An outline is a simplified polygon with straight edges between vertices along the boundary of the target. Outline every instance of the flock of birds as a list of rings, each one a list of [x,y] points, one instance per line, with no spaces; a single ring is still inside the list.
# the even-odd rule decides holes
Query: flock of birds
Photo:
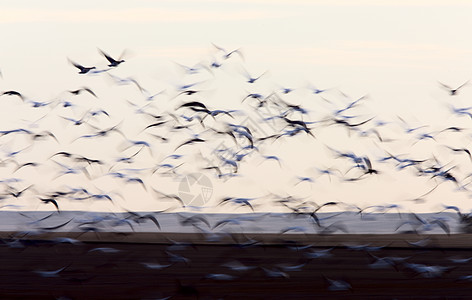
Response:
[[[222,195],[205,204],[216,207],[230,204],[245,207],[247,211],[255,211],[260,207],[270,210],[274,207],[298,213],[315,213],[326,206],[361,212],[369,209],[384,210],[403,205],[399,203],[359,207],[336,200],[318,203],[313,195],[318,184],[331,186],[335,189],[353,182],[367,181],[393,173],[407,174],[414,178],[424,178],[425,193],[411,198],[411,203],[422,203],[445,182],[452,192],[471,195],[468,185],[472,182],[472,173],[467,173],[466,159],[472,160],[472,155],[464,142],[470,140],[470,129],[455,125],[433,130],[426,124],[412,125],[399,115],[396,120],[386,120],[374,115],[369,109],[370,95],[352,98],[336,88],[321,89],[313,86],[294,88],[278,85],[275,89],[267,79],[267,72],[252,74],[243,66],[244,58],[240,49],[229,51],[214,44],[216,53],[209,59],[192,66],[177,65],[184,73],[172,89],[153,91],[131,76],[122,77],[116,74],[125,62],[122,55],[117,59],[99,49],[104,58],[103,68],[68,60],[78,71],[78,75],[99,86],[104,77],[118,94],[102,96],[92,86],[82,86],[61,92],[55,99],[41,101],[24,94],[21,90],[5,90],[0,93],[0,100],[14,106],[13,110],[39,117],[34,120],[24,120],[24,115],[20,114],[1,128],[1,201],[6,203],[1,208],[22,208],[19,199],[35,199],[36,203],[49,205],[58,211],[74,202],[92,203],[102,199],[121,209],[141,198],[154,199],[158,204],[173,202],[167,209],[199,209],[175,190],[169,192],[168,178],[178,182],[196,174],[209,176],[215,188],[236,182],[236,189],[245,184],[244,178],[251,176],[251,170],[269,170],[254,176],[252,185],[258,186],[262,176],[277,178],[288,173],[285,191],[303,190],[306,195],[280,194],[270,187],[264,195],[247,195],[246,191],[232,191],[237,195]],[[221,76],[230,76],[232,86],[244,89],[222,99],[211,99],[217,88],[210,87]],[[333,134],[351,144],[360,143],[376,149],[362,153],[333,146]],[[472,107],[458,107],[448,102],[453,119],[472,118]],[[457,87],[439,84],[452,99],[468,87],[468,81]],[[278,150],[292,144],[293,149],[314,147],[315,157],[296,157],[305,153]],[[420,156],[405,152],[423,143],[431,153]],[[289,161],[295,157],[305,169],[294,169]],[[462,218],[468,215],[447,203],[444,208],[456,211]],[[125,190],[132,185],[135,199],[130,200]],[[401,153],[395,153],[396,144],[404,145]],[[463,145],[453,145],[458,140]]]
[[[459,285],[472,281],[472,275],[464,275],[463,269],[467,270],[467,265],[472,261],[472,257],[468,256],[446,255],[441,257],[441,264],[437,265],[424,264],[422,255],[429,250],[423,245],[416,245],[420,252],[409,251],[400,256],[386,255],[383,251],[388,246],[373,246],[369,244],[343,244],[333,247],[319,247],[312,244],[304,245],[287,241],[283,248],[278,250],[286,254],[278,263],[262,256],[254,256],[248,255],[251,250],[264,245],[255,241],[235,245],[243,255],[235,257],[224,256],[211,258],[205,262],[205,267],[193,269],[192,273],[194,282],[190,284],[188,279],[183,284],[180,280],[176,280],[175,294],[157,299],[169,299],[175,296],[201,296],[199,285],[204,285],[210,281],[219,282],[236,282],[253,278],[265,278],[273,280],[289,280],[293,277],[298,279],[302,271],[306,271],[310,274],[318,273],[328,265],[335,265],[347,258],[355,257],[371,272],[385,272],[391,274],[401,273],[405,278],[421,278],[432,279],[445,277]],[[191,266],[202,264],[201,258],[198,253],[203,246],[185,242],[179,242],[169,239],[169,245],[165,246],[154,253],[154,259],[149,257],[138,259],[136,269],[142,268],[157,275],[171,276],[173,268],[181,268],[190,270]],[[71,238],[56,238],[45,244],[61,244],[63,248],[69,245],[81,251],[83,256],[102,256],[101,262],[108,262],[103,265],[117,263],[123,260],[132,260],[129,256],[129,249],[121,249],[120,245],[114,246],[96,247]],[[94,276],[82,274],[84,266],[73,261],[68,264],[56,269],[36,269],[31,272],[45,278],[60,278],[79,281],[83,284],[93,281]],[[316,279],[313,275],[308,275],[310,281],[323,282],[327,291],[352,293],[357,287],[351,283],[357,279],[337,275],[338,278],[321,274],[321,278]],[[18,249],[26,247],[23,243],[9,246]],[[346,266],[347,271],[353,266]]]
[[[216,254],[206,253],[207,245],[183,241],[177,241],[168,236],[164,245],[149,245],[145,255],[132,254],[126,243],[112,243],[99,245],[81,241],[79,234],[76,238],[58,236],[45,241],[35,240],[32,232],[17,233],[14,238],[1,240],[4,245],[19,253],[29,247],[47,247],[48,253],[52,245],[59,247],[58,254],[65,250],[67,265],[49,258],[56,266],[61,263],[61,267],[30,267],[30,274],[67,282],[80,282],[82,286],[93,285],[105,277],[105,273],[96,274],[89,270],[89,265],[96,269],[105,268],[110,265],[118,267],[122,262],[127,266],[126,273],[130,276],[136,272],[153,274],[154,278],[176,278],[174,283],[171,279],[168,288],[171,292],[155,289],[162,299],[186,296],[200,298],[203,294],[202,289],[212,282],[216,283],[234,284],[239,287],[247,286],[249,282],[255,286],[263,279],[274,284],[305,279],[318,286],[323,284],[327,292],[351,294],[357,290],[356,282],[367,276],[384,276],[384,281],[405,278],[443,279],[458,286],[467,285],[472,280],[472,276],[468,273],[472,259],[467,251],[455,251],[456,255],[444,253],[452,249],[445,249],[436,264],[428,263],[425,256],[434,246],[431,238],[407,242],[412,249],[403,249],[402,254],[391,255],[390,243],[378,246],[370,243],[342,243],[329,247],[292,240],[289,233],[298,229],[293,227],[280,232],[280,242],[275,247],[280,256],[266,253],[266,247],[272,246],[243,234],[235,235],[227,234],[235,240],[230,246],[233,250],[222,248],[223,253]],[[101,225],[107,223],[111,226],[117,226],[127,221],[130,226],[151,220],[159,227],[159,214],[150,214],[146,215],[130,212],[121,219],[109,215],[86,219],[80,214],[74,220],[81,223],[81,231],[100,231]],[[202,227],[208,227],[214,231],[226,226],[234,225],[235,220],[242,222],[254,222],[263,216],[250,217],[246,215],[213,223],[200,214],[178,214],[181,225],[195,227],[200,232],[205,232]],[[214,235],[206,231],[206,241],[218,241],[224,234]],[[365,268],[359,275],[348,276],[356,267]],[[41,232],[57,229],[60,225],[55,227],[43,228]],[[336,267],[332,268],[328,266],[338,266],[348,274],[342,274]],[[176,277],[187,271],[191,276]],[[72,249],[81,255],[70,255]],[[313,293],[315,287],[309,286],[309,290]],[[23,239],[27,235],[33,235],[28,239]],[[88,263],[83,262],[79,257],[84,258]],[[235,256],[228,257],[229,252]],[[39,224],[44,220],[36,220]]]
[[[449,235],[449,220],[439,216],[426,219],[414,213],[405,214],[402,202],[359,206],[346,201],[331,199],[320,202],[314,195],[319,185],[330,185],[337,189],[346,185],[359,184],[390,174],[424,179],[425,192],[410,198],[408,204],[424,203],[445,184],[452,194],[471,196],[472,170],[468,169],[472,156],[467,146],[447,143],[450,141],[470,141],[470,129],[454,124],[432,130],[428,124],[411,124],[400,116],[393,120],[380,119],[369,110],[369,95],[353,98],[336,88],[321,89],[313,86],[298,88],[269,85],[267,72],[252,74],[243,66],[244,58],[240,49],[228,50],[215,45],[214,56],[193,66],[177,65],[183,72],[179,83],[168,89],[152,90],[132,76],[116,75],[127,62],[121,57],[115,58],[100,49],[104,67],[94,66],[69,59],[70,64],[92,85],[80,86],[60,92],[60,97],[48,100],[37,100],[19,90],[5,90],[0,93],[1,105],[11,105],[18,113],[8,126],[1,128],[0,209],[22,210],[33,207],[48,206],[56,212],[33,222],[40,231],[54,231],[69,224],[73,219],[51,226],[42,226],[41,223],[78,203],[92,206],[99,201],[126,213],[81,222],[77,228],[82,232],[101,231],[100,223],[132,226],[145,222],[153,222],[160,231],[159,214],[165,212],[203,209],[194,205],[175,190],[169,191],[169,183],[180,182],[189,176],[201,173],[210,178],[215,190],[238,180],[237,190],[226,189],[228,194],[208,200],[204,205],[246,212],[257,212],[275,208],[307,219],[320,233],[348,232],[348,228],[320,216],[328,208],[354,212],[362,216],[378,215],[393,211],[406,216],[398,225],[397,231],[426,232],[436,226]],[[302,189],[309,194],[302,196],[267,191],[264,195],[246,195],[244,180],[250,167],[260,170],[266,168],[273,174],[285,173],[289,175],[286,190]],[[373,260],[370,268],[404,267],[427,277],[439,276],[450,269],[407,262],[407,258],[379,257],[367,245],[361,249],[367,251]],[[248,216],[225,219],[211,226],[202,214],[180,218],[181,226],[191,225],[211,237],[212,231],[251,220]],[[314,157],[297,157],[303,164],[304,170],[293,170],[279,148],[292,143],[298,148],[313,145],[324,151],[319,160]],[[472,107],[458,107],[451,101],[467,89],[468,82],[454,88],[440,82],[453,120],[472,118]],[[230,76],[236,87],[244,88],[226,99],[209,99],[215,92],[211,86],[221,76]],[[333,146],[333,134],[354,142],[375,147],[375,153],[348,150]],[[472,231],[472,217],[458,206],[445,203],[437,210],[456,212],[466,231]],[[260,269],[269,277],[289,277],[288,273],[303,268],[303,264]],[[169,251],[167,264],[142,263],[148,269],[164,269],[178,262],[188,263],[184,257]],[[136,212],[128,207],[146,199],[162,209],[149,213]],[[351,289],[349,283],[326,278],[330,291]],[[307,260],[331,256],[332,249],[306,251]],[[421,157],[406,152],[418,144],[427,144],[430,153]],[[115,94],[108,100],[101,91],[104,78],[111,83]],[[236,272],[242,272],[256,267],[230,262],[224,266]],[[205,275],[209,280],[234,280],[232,275],[216,273]],[[45,277],[59,276],[67,267],[52,271],[36,270],[39,275]],[[21,240],[4,241],[9,247],[22,247]],[[113,253],[113,248],[96,248],[89,251]],[[301,232],[303,228],[291,227],[280,233]],[[39,118],[23,120],[23,112]],[[71,239],[62,239],[57,243],[80,243]],[[395,144],[409,145],[399,152]],[[469,275],[460,280],[472,280]],[[288,156],[299,155],[289,151]]]

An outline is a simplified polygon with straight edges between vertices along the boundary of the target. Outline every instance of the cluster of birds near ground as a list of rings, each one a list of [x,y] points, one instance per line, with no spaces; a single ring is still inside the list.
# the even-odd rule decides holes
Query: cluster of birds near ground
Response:
[[[408,205],[425,202],[445,184],[450,194],[472,195],[468,186],[472,181],[472,173],[467,173],[472,156],[468,148],[449,141],[470,141],[470,129],[454,124],[432,130],[428,124],[410,124],[402,115],[388,121],[377,116],[368,108],[373,100],[367,94],[354,99],[337,88],[321,88],[310,85],[294,88],[270,83],[268,72],[252,73],[244,66],[244,57],[240,49],[230,50],[214,45],[214,50],[208,58],[192,66],[177,65],[182,71],[177,85],[161,90],[143,84],[134,77],[117,75],[123,66],[132,63],[124,60],[125,52],[118,59],[99,49],[104,66],[95,66],[69,58],[72,73],[75,67],[79,79],[86,77],[89,85],[62,91],[54,99],[40,100],[19,90],[3,90],[0,94],[1,104],[13,106],[18,115],[0,130],[1,152],[1,209],[23,209],[22,205],[44,209],[45,204],[58,211],[77,203],[91,206],[100,202],[124,211],[145,199],[161,207],[161,211],[200,209],[175,189],[169,190],[169,181],[175,183],[195,174],[203,174],[211,179],[214,189],[225,189],[228,194],[212,198],[203,205],[247,212],[276,208],[295,213],[311,215],[314,225],[322,226],[316,214],[328,208],[356,211],[360,214],[367,211],[382,213],[394,209],[405,210],[402,203],[377,204],[360,207],[342,199],[318,199],[317,192],[318,186],[332,186],[335,190],[395,174],[423,180],[424,191],[411,197]],[[244,178],[252,176],[246,170],[266,170],[265,176],[288,175],[284,191],[304,190],[305,196],[274,192],[270,186],[264,195],[247,195]],[[466,93],[469,81],[455,88],[439,82],[436,88],[443,91],[452,119],[459,121],[472,117],[472,107],[459,107],[452,101],[461,93]],[[218,86],[211,87],[221,77],[227,78],[226,85],[243,88],[238,92],[216,98]],[[408,221],[415,228],[437,224],[447,232],[445,219],[422,220],[417,216]],[[311,156],[282,150],[287,145],[294,145],[295,149],[314,147],[320,151]],[[471,218],[457,206],[446,203],[439,210],[455,211],[465,223]],[[350,142],[375,148],[374,152],[349,150]],[[287,162],[295,157],[304,169],[296,169]],[[341,148],[335,145],[336,138],[345,139],[349,143]],[[112,97],[103,88],[103,81],[111,83]],[[410,153],[415,146],[425,150],[421,156]],[[253,179],[253,185],[258,186],[259,174]],[[38,118],[25,120],[26,114]],[[398,145],[408,145],[398,152]]]
[[[365,289],[365,276],[378,276],[385,279],[373,281],[379,286],[378,294],[385,282],[398,280],[403,282],[409,278],[432,280],[443,279],[442,284],[454,284],[456,288],[466,287],[472,279],[472,275],[468,273],[472,259],[467,251],[459,251],[460,255],[443,254],[438,258],[439,264],[427,264],[430,243],[424,241],[410,242],[412,249],[403,249],[402,254],[392,255],[388,245],[376,246],[369,244],[341,243],[333,247],[321,247],[314,244],[304,244],[286,239],[277,246],[271,245],[240,236],[235,241],[233,250],[227,249],[214,257],[208,257],[201,253],[209,245],[194,244],[190,242],[178,242],[169,238],[166,245],[160,245],[142,257],[130,253],[130,248],[126,248],[126,244],[112,244],[99,246],[71,238],[57,237],[48,241],[22,240],[13,241],[5,240],[4,244],[20,252],[27,247],[50,247],[55,245],[62,249],[56,251],[67,251],[69,263],[58,268],[34,268],[28,273],[47,278],[57,278],[86,286],[95,284],[104,274],[90,273],[89,263],[77,262],[70,250],[81,254],[76,257],[102,258],[97,262],[95,258],[91,266],[96,269],[111,265],[118,269],[121,264],[126,265],[127,274],[151,272],[158,279],[160,275],[168,280],[186,270],[189,272],[182,281],[177,277],[173,294],[159,291],[160,299],[168,299],[174,296],[203,296],[201,289],[211,282],[223,282],[228,285],[235,284],[239,287],[246,286],[254,279],[254,285],[264,279],[273,284],[282,284],[286,281],[303,282],[308,279],[317,289],[322,281],[327,291],[349,293],[357,291],[356,281],[363,280]],[[365,266],[365,270],[352,277],[339,273],[346,270],[350,274],[358,267],[361,271]],[[313,293],[317,291],[311,284],[309,289],[301,289]],[[227,257],[228,251],[237,251],[234,257]],[[276,250],[278,255],[265,253]],[[292,292],[295,296],[301,290],[296,290]],[[175,268],[184,270],[176,273]],[[330,266],[337,266],[330,270]],[[276,247],[270,250],[265,248]]]

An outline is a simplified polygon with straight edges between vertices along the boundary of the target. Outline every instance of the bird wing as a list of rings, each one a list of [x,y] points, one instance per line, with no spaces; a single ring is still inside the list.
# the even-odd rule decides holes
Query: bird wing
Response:
[[[449,90],[451,90],[453,89],[449,86],[438,81],[439,84],[443,87]]]
[[[98,49],[103,56],[105,56],[105,57],[110,63],[114,63],[117,61],[115,60],[103,51],[100,49]]]
[[[467,80],[467,81],[458,87],[457,86],[456,91],[458,90],[469,83],[469,80]]]
[[[77,68],[82,71],[82,70],[86,69],[81,65],[79,64],[72,61],[73,60],[68,59],[71,64]]]

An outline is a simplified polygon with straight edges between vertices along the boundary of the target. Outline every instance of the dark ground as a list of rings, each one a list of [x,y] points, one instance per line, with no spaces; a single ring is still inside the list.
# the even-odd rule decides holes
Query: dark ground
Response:
[[[0,246],[0,299],[168,299],[250,299],[302,299],[325,298],[390,299],[472,299],[472,280],[459,280],[460,276],[472,275],[472,261],[464,263],[452,263],[449,258],[467,258],[472,256],[472,251],[467,248],[426,248],[396,247],[370,251],[377,257],[408,257],[406,263],[447,266],[453,267],[438,277],[429,278],[410,269],[402,262],[378,270],[368,266],[376,260],[365,250],[353,250],[338,246],[332,250],[330,257],[308,259],[305,253],[327,248],[296,249],[281,245],[263,245],[240,247],[232,245],[174,245],[131,243],[110,243],[90,242],[77,245],[27,241],[19,248],[6,245]],[[269,277],[261,267],[272,270],[281,270],[276,264],[298,265],[305,264],[300,270],[285,271],[288,277]],[[353,288],[332,292],[326,278],[347,281]],[[257,266],[249,271],[236,271],[221,265],[236,260],[247,266]],[[52,271],[66,266],[56,277],[44,277],[34,271]],[[230,280],[218,280],[206,278],[208,274],[227,274],[235,277]],[[161,270],[147,268],[143,263],[173,264]],[[115,253],[105,253],[97,250],[88,252],[98,246],[121,250]],[[168,253],[180,255],[189,260],[172,257]]]

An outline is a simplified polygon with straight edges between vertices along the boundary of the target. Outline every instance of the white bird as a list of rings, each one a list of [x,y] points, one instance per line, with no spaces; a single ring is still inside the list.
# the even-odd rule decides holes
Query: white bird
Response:
[[[58,238],[54,238],[52,241],[56,243],[68,243],[78,245],[76,244],[81,244],[82,242],[76,239],[64,237],[56,237]]]
[[[416,247],[426,247],[431,241],[431,239],[427,238],[425,239],[423,239],[415,242],[405,241],[410,245]]]
[[[352,288],[352,286],[347,282],[343,280],[335,280],[324,277],[327,282],[328,282],[329,286],[328,285],[328,290],[333,291],[342,291],[351,290]]]
[[[144,262],[142,263],[146,268],[159,270],[167,268],[171,266],[173,264],[166,264],[164,265],[156,263],[148,263]]]
[[[191,260],[180,255],[175,254],[167,251],[164,252],[169,256],[169,260],[172,262],[185,262],[183,263],[188,264],[190,261]]]
[[[461,264],[467,263],[471,261],[472,259],[472,257],[466,258],[458,258],[450,257],[447,259],[454,263]]]
[[[308,229],[306,227],[300,226],[293,226],[282,229],[279,233],[280,234],[284,234],[288,232],[298,232],[307,233]]]
[[[231,275],[226,274],[212,273],[213,274],[209,274],[205,275],[205,278],[208,279],[218,280],[225,281],[232,280],[236,279],[236,277]]]
[[[333,255],[330,253],[333,248],[328,248],[330,249],[316,250],[309,252],[305,252],[304,255],[305,257],[310,258],[323,258],[330,257]]]
[[[11,241],[7,240],[0,240],[3,242],[9,247],[12,248],[25,248],[25,246],[20,239],[16,239]]]
[[[460,277],[456,279],[459,281],[472,281],[472,275],[465,275],[464,276],[460,276]]]
[[[59,273],[68,267],[69,266],[65,266],[65,267],[60,268],[56,270],[51,271],[47,271],[35,270],[34,272],[38,274],[42,277],[46,277],[48,278],[55,277],[59,277]]]
[[[421,264],[408,263],[404,263],[404,266],[422,275],[423,277],[428,278],[432,278],[441,277],[443,273],[451,269],[451,267],[437,266],[429,266]]]
[[[256,268],[256,266],[247,266],[238,261],[232,261],[224,264],[222,266],[229,268],[234,271],[238,271],[239,272],[251,270]]]
[[[94,252],[111,253],[116,253],[121,252],[121,250],[113,248],[107,247],[96,247],[98,248],[94,248],[88,251],[90,254],[90,252]]]
[[[272,270],[262,267],[261,267],[262,269],[268,277],[278,278],[280,277],[287,278],[291,277],[288,274],[282,271],[278,270]]]
[[[369,264],[369,268],[378,269],[387,268],[392,267],[396,269],[396,265],[410,258],[411,257],[378,257],[370,253],[369,254],[370,256],[376,260],[373,263]]]
[[[306,264],[307,263],[304,263],[296,265],[280,264],[275,265],[282,270],[285,271],[300,271]]]

